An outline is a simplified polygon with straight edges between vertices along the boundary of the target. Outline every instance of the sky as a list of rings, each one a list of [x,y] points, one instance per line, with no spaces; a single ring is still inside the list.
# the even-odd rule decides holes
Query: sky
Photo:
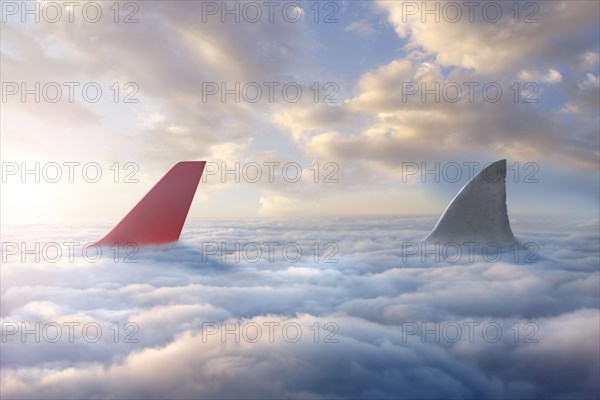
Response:
[[[65,2],[0,2],[1,107],[0,112],[0,397],[8,399],[176,399],[507,399],[592,399],[600,394],[600,210],[600,117],[600,3],[596,1],[510,1],[448,2],[374,1],[224,2],[179,1]],[[207,162],[179,241],[161,246],[94,246],[174,164],[188,159]],[[423,240],[461,187],[488,164],[506,158],[506,201],[511,229],[519,243],[436,243],[433,251]]]
[[[16,3],[2,1],[2,106],[1,131],[2,187],[2,223],[75,222],[116,222],[176,161],[205,160],[210,164],[189,214],[191,218],[399,215],[439,215],[473,172],[498,159],[507,159],[509,208],[514,215],[546,214],[598,217],[599,80],[598,3],[594,1],[517,3],[484,1],[473,10],[463,3],[382,1],[299,2],[263,5],[259,2],[232,3],[189,1],[147,1],[117,4],[80,2],[71,7],[60,2]]]

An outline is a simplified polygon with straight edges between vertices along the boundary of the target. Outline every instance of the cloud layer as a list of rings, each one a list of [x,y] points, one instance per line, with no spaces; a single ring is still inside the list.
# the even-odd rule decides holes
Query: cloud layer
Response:
[[[21,261],[19,254],[7,256],[2,272],[2,395],[7,398],[283,398],[507,398],[594,397],[599,388],[599,314],[597,222],[564,222],[560,231],[536,220],[522,220],[512,225],[520,240],[539,244],[537,263],[490,262],[477,254],[473,262],[421,261],[420,255],[403,256],[403,243],[419,242],[436,220],[430,218],[342,218],[325,221],[319,219],[188,223],[181,242],[164,248],[144,249],[134,255],[137,263],[123,263],[124,253],[116,263],[111,252],[94,264],[77,255],[72,262],[65,258],[56,263]],[[51,236],[46,226],[4,227],[3,239],[21,243],[78,241],[83,243],[100,236],[106,226],[75,234],[72,226],[55,227]],[[63,327],[63,337],[54,344],[47,339],[55,336],[51,327],[41,330],[40,343],[35,343],[35,334],[10,333],[14,323],[25,323],[31,331],[36,321],[44,324],[55,323]],[[235,244],[257,243],[265,250],[274,241],[276,250],[255,262],[252,250],[235,260]],[[288,242],[301,246],[304,255],[296,261],[293,250],[286,260],[279,250]],[[95,344],[95,327],[82,336],[82,326],[96,323],[103,333]],[[337,244],[337,253],[324,262],[324,244]],[[223,242],[228,252],[216,254],[209,245]],[[76,323],[72,344],[68,341],[67,323]],[[315,262],[314,242],[321,248],[319,262]]]

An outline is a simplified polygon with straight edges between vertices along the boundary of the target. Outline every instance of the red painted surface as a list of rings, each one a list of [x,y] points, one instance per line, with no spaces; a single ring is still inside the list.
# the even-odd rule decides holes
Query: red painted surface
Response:
[[[167,173],[110,232],[95,244],[109,246],[117,243],[121,246],[132,242],[139,245],[150,244],[163,244],[178,240],[196,190],[205,166],[206,161],[187,161],[176,163]]]

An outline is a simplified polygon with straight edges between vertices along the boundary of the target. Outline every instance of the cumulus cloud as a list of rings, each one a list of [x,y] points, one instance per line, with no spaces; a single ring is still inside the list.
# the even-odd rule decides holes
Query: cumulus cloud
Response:
[[[261,124],[257,112],[265,112],[270,104],[265,94],[257,104],[236,101],[231,94],[226,102],[221,99],[221,83],[231,90],[237,84],[243,86],[249,82],[292,82],[307,69],[302,43],[310,37],[303,25],[286,22],[279,11],[271,23],[237,23],[232,16],[223,23],[219,15],[207,17],[202,3],[173,2],[169,7],[150,2],[140,5],[136,13],[137,23],[115,24],[110,16],[102,19],[97,24],[71,23],[64,17],[60,22],[35,24],[28,28],[12,19],[6,25],[7,42],[23,44],[3,50],[3,80],[25,82],[31,86],[35,82],[96,82],[102,86],[105,98],[112,96],[111,85],[120,82],[122,96],[132,93],[134,89],[124,90],[126,82],[135,83],[137,103],[112,105],[87,104],[79,99],[71,104],[64,98],[55,104],[37,106],[59,122],[51,133],[46,129],[39,139],[44,143],[50,138],[56,143],[70,143],[74,131],[90,130],[90,123],[95,122],[90,136],[95,136],[98,148],[106,148],[106,138],[113,138],[122,144],[113,152],[124,152],[141,160],[160,160],[158,168],[166,168],[176,160],[212,157],[208,144],[248,142]],[[13,140],[12,133],[19,134],[17,125],[21,122],[13,117],[19,112],[31,113],[36,104],[11,101],[8,105],[12,116],[7,121],[9,143]],[[206,85],[214,83],[218,86],[218,95],[208,96]],[[137,146],[141,141],[154,144],[153,150]],[[111,113],[121,116],[116,126]],[[122,127],[126,126],[127,133],[124,141]],[[282,102],[280,94],[275,101]]]
[[[8,398],[169,398],[282,398],[372,398],[593,397],[599,387],[598,255],[596,222],[561,222],[561,232],[531,218],[512,227],[520,238],[539,243],[538,263],[513,263],[509,257],[492,263],[476,253],[474,261],[449,262],[404,255],[402,243],[419,242],[436,220],[429,218],[336,218],[324,224],[323,219],[224,221],[189,223],[179,243],[160,248],[141,249],[135,256],[137,263],[114,262],[113,253],[92,264],[77,254],[72,262],[64,259],[57,263],[21,261],[20,255],[9,255],[2,269],[2,395]],[[98,226],[78,234],[69,225],[52,230],[4,226],[3,240],[26,241],[89,241],[107,228]],[[280,243],[271,260],[267,251],[253,263],[250,254],[236,263],[234,243]],[[35,323],[63,325],[63,339],[50,344],[51,328],[43,331],[38,344],[32,332],[23,339],[11,324],[24,322],[31,332]],[[314,242],[336,244],[335,262],[314,261]],[[294,242],[305,251],[298,260],[284,259],[279,251],[284,243]],[[87,324],[98,324],[104,335],[93,344],[83,339],[81,328]],[[68,339],[65,323],[77,323],[72,344]],[[211,252],[210,243],[225,243],[225,252]],[[579,233],[564,236],[565,230]]]
[[[215,162],[272,160],[301,162],[306,170],[314,161],[338,163],[341,185],[333,187],[303,185],[274,184],[220,188],[208,184],[203,204],[212,216],[229,197],[249,198],[248,206],[234,208],[244,215],[266,215],[264,204],[287,203],[285,214],[313,212],[301,206],[305,200],[319,198],[319,214],[335,213],[341,200],[358,205],[351,212],[365,215],[370,207],[394,213],[391,200],[385,205],[380,195],[370,202],[365,199],[374,191],[388,196],[398,177],[398,164],[404,161],[473,160],[473,153],[486,160],[503,159],[552,163],[572,175],[561,184],[583,171],[596,169],[598,157],[598,91],[597,3],[545,2],[522,10],[516,24],[510,2],[499,3],[504,17],[497,24],[485,20],[480,11],[494,2],[481,2],[472,23],[466,10],[458,23],[405,14],[413,2],[346,3],[338,10],[339,24],[312,24],[315,10],[290,8],[287,13],[300,15],[304,21],[291,24],[277,11],[273,22],[236,22],[231,14],[224,23],[219,13],[204,19],[202,2],[175,1],[168,7],[155,2],[141,3],[134,24],[114,24],[110,13],[97,24],[69,23],[66,18],[59,23],[21,24],[17,16],[3,25],[3,80],[19,82],[99,82],[105,95],[100,103],[70,102],[64,98],[56,103],[8,101],[3,108],[2,158],[21,160],[103,160],[107,163],[137,161],[147,184],[181,159],[204,159]],[[107,207],[99,196],[91,196],[89,209],[80,210],[71,203],[38,212],[38,216],[59,215],[56,219],[108,217],[91,211]],[[264,82],[297,82],[305,95],[297,102],[284,101],[278,89],[275,101],[269,102]],[[235,101],[235,95],[222,96],[223,90],[256,81],[264,92],[259,102]],[[331,54],[355,52],[358,40],[379,55],[359,64],[330,62]],[[501,101],[494,103],[481,99],[484,83],[498,84],[503,90]],[[124,211],[130,205],[113,185],[101,191]],[[121,97],[135,92],[138,103],[113,103],[111,86],[118,82]],[[60,204],[60,191],[44,192],[49,204]],[[466,82],[477,82],[475,102],[470,102]],[[438,83],[438,103],[430,93],[422,102],[423,88],[431,90]],[[16,209],[22,204],[17,195],[2,199]],[[409,212],[420,212],[426,197],[422,194]],[[408,82],[415,82],[420,92],[405,96]],[[216,83],[217,94],[206,96],[205,83]],[[535,11],[536,23],[524,23],[523,18]],[[448,1],[431,6],[447,10]],[[315,80],[320,84],[319,93],[313,92]],[[344,35],[328,35],[335,28]],[[457,85],[463,94],[455,98]],[[137,85],[124,89],[128,81]]]
[[[529,81],[549,83],[559,83],[562,79],[562,75],[557,70],[553,69],[549,69],[546,74],[540,73],[542,72],[536,71],[524,70],[519,73],[519,79],[525,81]]]
[[[433,55],[438,63],[445,66],[458,66],[473,70],[484,75],[510,72],[525,67],[535,66],[539,63],[559,64],[564,60],[577,59],[583,50],[589,51],[594,48],[594,42],[589,40],[588,32],[597,28],[598,3],[586,2],[577,6],[563,1],[528,4],[519,4],[518,14],[510,2],[483,1],[469,7],[467,4],[448,1],[440,1],[428,6],[422,3],[407,1],[381,1],[377,4],[389,13],[389,19],[399,35],[408,39],[408,45],[412,48],[420,48]],[[578,43],[572,47],[564,47],[565,42]]]
[[[452,159],[471,157],[473,149],[491,158],[511,158],[523,161],[540,160],[560,160],[564,168],[594,170],[599,156],[598,150],[597,43],[586,39],[589,33],[598,29],[596,16],[598,4],[587,3],[581,7],[561,1],[532,5],[539,21],[534,23],[516,22],[509,3],[481,2],[472,22],[466,9],[459,21],[449,21],[441,11],[460,3],[439,1],[429,6],[424,3],[383,1],[378,3],[403,41],[405,55],[360,75],[353,94],[336,109],[338,116],[330,118],[338,125],[322,124],[318,130],[320,113],[303,104],[283,114],[276,114],[275,120],[312,156],[325,156],[347,161],[365,160],[394,167],[408,159],[440,159],[452,154]],[[492,23],[481,12],[490,6],[499,7],[504,18]],[[562,29],[569,29],[569,33],[556,37]],[[573,44],[566,51],[564,41]],[[564,118],[575,113],[577,118]]]

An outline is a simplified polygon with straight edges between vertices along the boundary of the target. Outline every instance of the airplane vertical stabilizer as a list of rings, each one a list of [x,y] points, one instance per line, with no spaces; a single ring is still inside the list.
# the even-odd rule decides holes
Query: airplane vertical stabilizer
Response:
[[[170,243],[178,240],[206,163],[205,161],[187,161],[176,163],[167,173],[138,203],[110,232],[95,244],[102,245],[124,245],[128,243],[136,243],[137,245]]]

